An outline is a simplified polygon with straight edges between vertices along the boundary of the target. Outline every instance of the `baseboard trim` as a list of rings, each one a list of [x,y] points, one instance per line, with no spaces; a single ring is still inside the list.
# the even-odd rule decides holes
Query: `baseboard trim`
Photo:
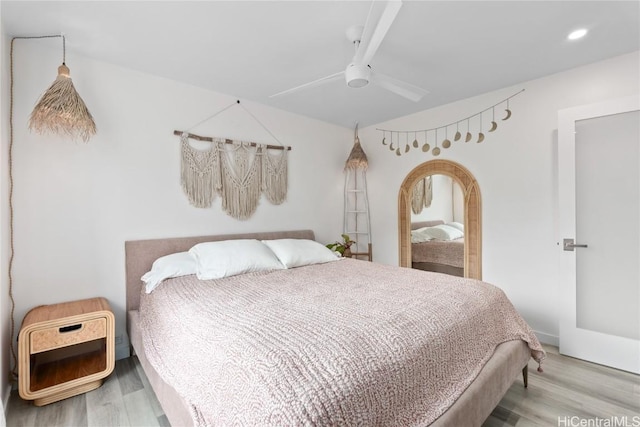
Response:
[[[115,347],[115,357],[116,361],[122,359],[127,358],[131,356],[130,351],[128,346],[124,346],[120,345]]]
[[[537,331],[534,331],[534,332],[538,338],[539,341],[544,344],[552,345],[558,347],[559,347],[559,338],[558,336],[545,333]]]

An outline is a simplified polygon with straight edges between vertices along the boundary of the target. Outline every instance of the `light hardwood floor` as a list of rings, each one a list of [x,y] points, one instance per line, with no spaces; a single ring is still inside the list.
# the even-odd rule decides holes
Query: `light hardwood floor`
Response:
[[[529,367],[529,387],[525,389],[519,377],[485,423],[483,427],[512,426],[548,426],[567,427],[583,425],[625,425],[613,424],[612,417],[622,421],[626,418],[626,426],[640,426],[640,376],[559,355],[556,347],[545,346],[548,356],[543,364],[544,374],[537,373],[537,364],[531,360]],[[20,399],[16,391],[12,393],[7,411],[7,427],[36,426],[102,426],[170,426],[140,366],[136,356],[117,361],[115,371],[100,388],[91,392],[42,407],[37,407]]]

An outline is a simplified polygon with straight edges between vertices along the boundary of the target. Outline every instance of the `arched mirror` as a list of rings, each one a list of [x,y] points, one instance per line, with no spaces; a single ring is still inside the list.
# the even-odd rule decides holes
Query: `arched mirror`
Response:
[[[481,263],[481,201],[479,187],[473,175],[465,168],[457,163],[446,160],[432,160],[418,166],[408,174],[401,186],[399,194],[399,240],[400,266],[413,267],[423,269],[478,279],[482,278]],[[463,257],[456,261],[452,258],[443,262],[448,257]],[[414,237],[412,242],[412,227]]]

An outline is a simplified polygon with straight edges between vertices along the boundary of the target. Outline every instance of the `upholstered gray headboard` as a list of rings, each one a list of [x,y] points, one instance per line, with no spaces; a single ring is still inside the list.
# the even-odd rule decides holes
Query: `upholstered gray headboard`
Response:
[[[445,224],[446,223],[442,220],[433,220],[429,221],[411,222],[411,230],[414,230],[425,227],[432,227],[432,226]]]
[[[174,253],[187,251],[196,244],[203,242],[242,239],[256,239],[263,240],[287,238],[306,239],[315,240],[314,232],[310,230],[296,230],[292,231],[270,232],[205,236],[127,241],[125,243],[126,292],[126,312],[139,308],[140,292],[143,284],[141,280],[142,275],[150,270],[153,263],[157,258]]]

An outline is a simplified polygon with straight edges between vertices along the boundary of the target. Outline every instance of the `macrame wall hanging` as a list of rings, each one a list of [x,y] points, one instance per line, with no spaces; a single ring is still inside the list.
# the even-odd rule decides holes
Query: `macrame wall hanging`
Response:
[[[268,145],[251,142],[200,136],[184,131],[175,130],[174,134],[181,137],[181,186],[190,203],[197,208],[206,208],[211,206],[217,194],[222,198],[222,210],[234,218],[242,220],[250,218],[256,210],[262,193],[271,204],[278,205],[285,201],[288,187],[288,152],[292,147],[284,146],[253,114],[237,101],[190,128],[197,126],[234,106],[239,105],[271,135],[281,145]],[[189,139],[210,142],[210,148],[206,150],[196,149],[190,145]]]
[[[424,208],[430,207],[433,198],[432,185],[432,176],[428,176],[424,178],[419,180],[415,185],[412,192],[411,207],[412,205],[412,212],[417,215],[421,213]]]

